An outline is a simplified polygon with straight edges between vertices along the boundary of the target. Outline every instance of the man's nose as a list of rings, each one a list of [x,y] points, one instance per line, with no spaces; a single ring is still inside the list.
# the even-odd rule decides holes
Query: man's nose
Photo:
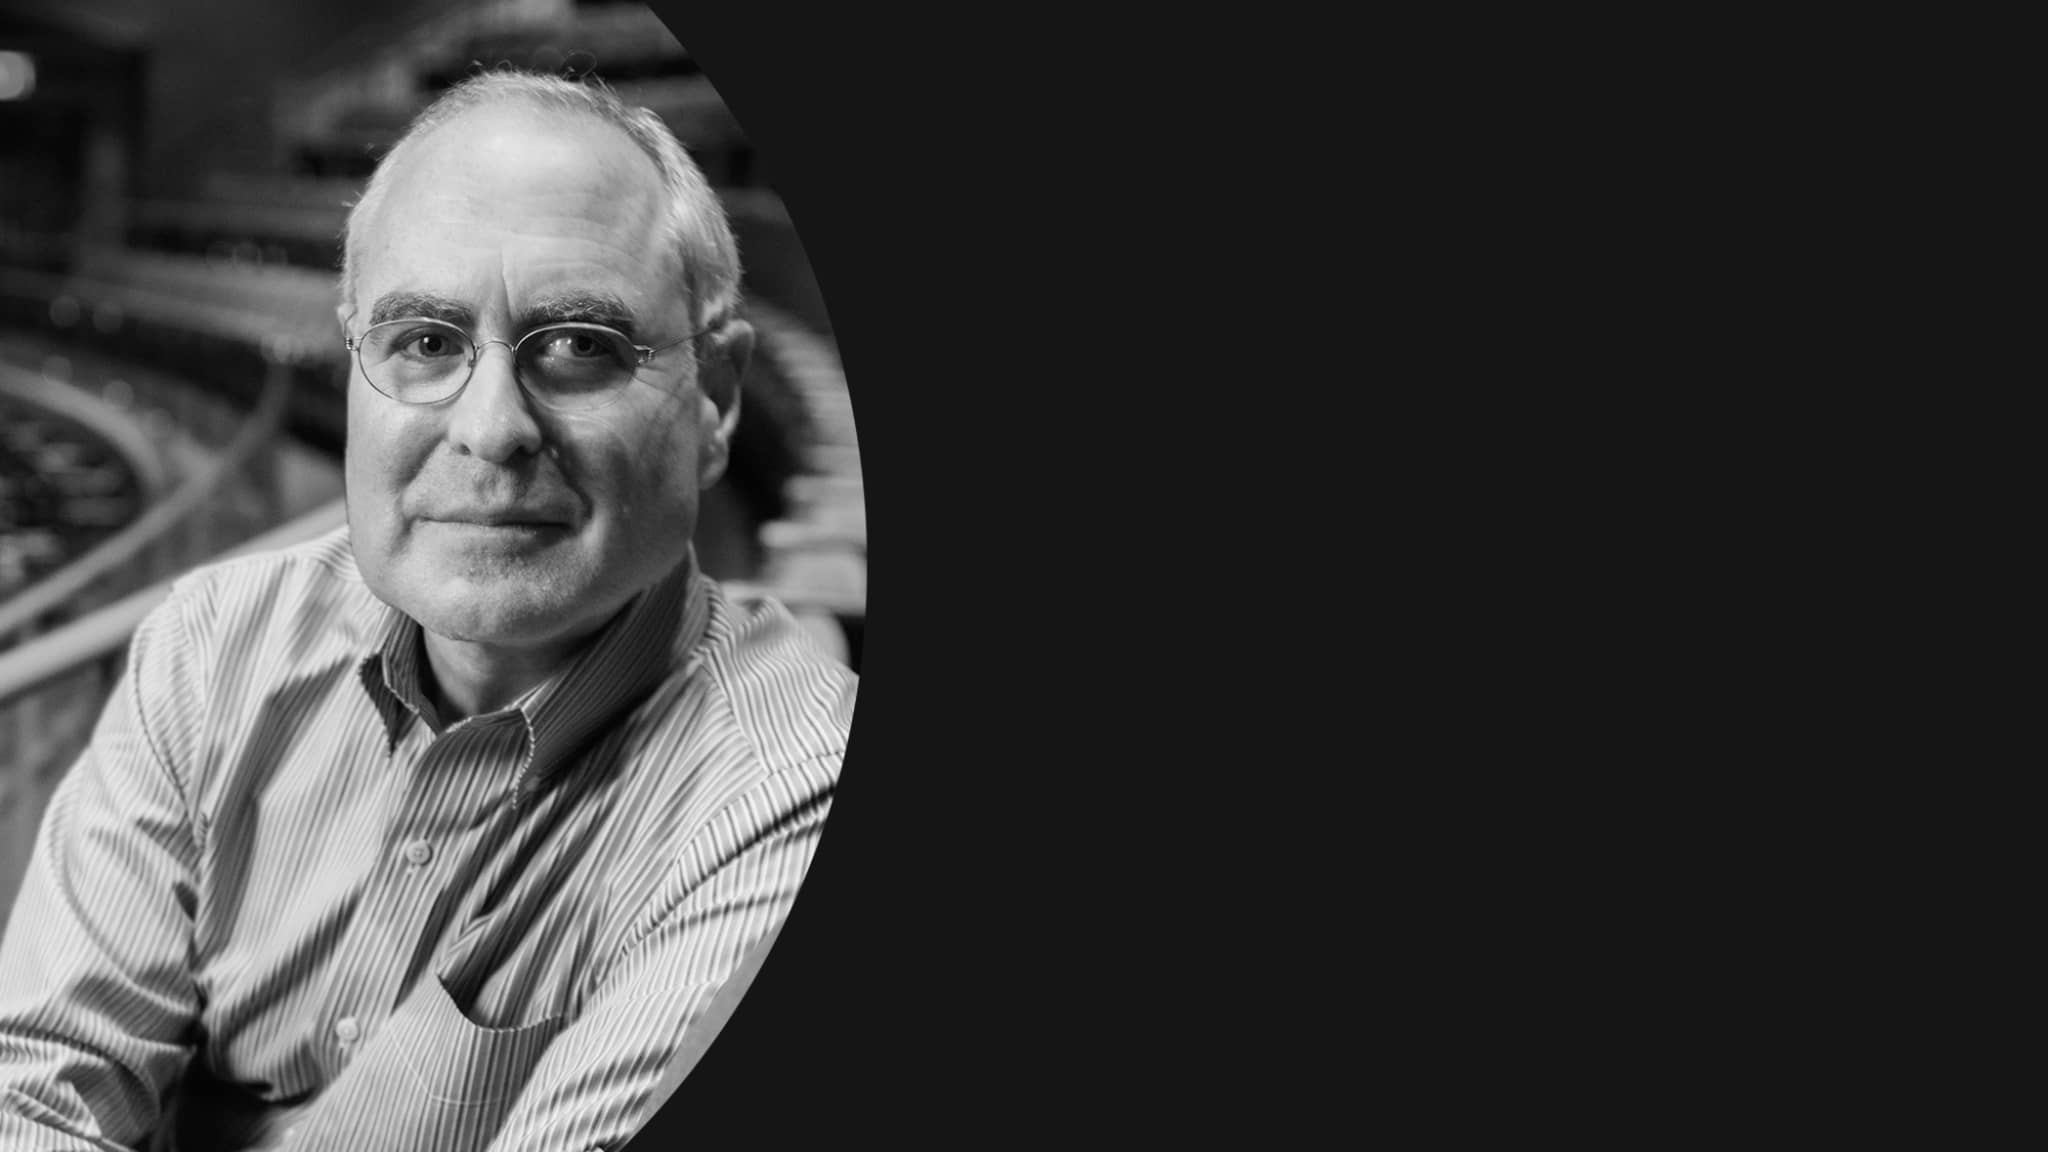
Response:
[[[459,451],[493,462],[505,462],[524,452],[539,452],[543,434],[525,393],[517,381],[514,346],[499,340],[479,341],[469,381],[454,400],[448,427],[448,439]]]

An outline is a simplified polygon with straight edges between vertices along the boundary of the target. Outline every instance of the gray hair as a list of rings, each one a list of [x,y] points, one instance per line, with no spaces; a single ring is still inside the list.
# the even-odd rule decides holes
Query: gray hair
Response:
[[[740,301],[740,266],[737,246],[722,204],[703,174],[659,115],[647,109],[626,105],[614,91],[594,76],[578,82],[550,75],[493,70],[464,79],[420,112],[382,159],[349,213],[344,229],[343,258],[340,286],[344,308],[353,313],[359,222],[371,216],[385,196],[398,161],[432,131],[468,111],[486,105],[522,100],[539,109],[591,115],[622,130],[655,163],[667,194],[666,230],[678,258],[692,312],[691,331],[704,331],[723,323],[737,311]]]

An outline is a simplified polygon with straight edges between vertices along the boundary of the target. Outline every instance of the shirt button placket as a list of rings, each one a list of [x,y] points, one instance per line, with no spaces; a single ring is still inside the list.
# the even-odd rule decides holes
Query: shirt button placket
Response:
[[[339,1050],[344,1058],[350,1054],[353,1046],[361,1034],[361,1030],[354,1016],[346,1016],[337,1020],[333,1027],[333,1033],[336,1038]]]

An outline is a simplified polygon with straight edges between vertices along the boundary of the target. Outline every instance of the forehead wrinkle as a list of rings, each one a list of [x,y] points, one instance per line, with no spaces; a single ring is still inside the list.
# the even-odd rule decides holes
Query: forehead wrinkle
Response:
[[[508,240],[554,240],[567,236],[621,253],[636,253],[661,231],[663,221],[657,206],[608,204],[580,193],[548,198],[559,202],[535,206],[507,193],[464,201],[462,212],[444,210],[434,213],[437,228],[446,240],[462,246],[494,247]],[[513,204],[525,209],[516,218],[505,211]]]

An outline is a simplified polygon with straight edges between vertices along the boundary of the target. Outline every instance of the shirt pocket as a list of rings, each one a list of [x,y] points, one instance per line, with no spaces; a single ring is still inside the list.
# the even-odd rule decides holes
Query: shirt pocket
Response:
[[[429,973],[321,1097],[287,1144],[290,1149],[397,1152],[464,1152],[485,1147],[502,1123],[545,1050],[566,1023],[566,1016],[555,1016],[515,1028],[488,1028],[472,1023],[438,976]]]

